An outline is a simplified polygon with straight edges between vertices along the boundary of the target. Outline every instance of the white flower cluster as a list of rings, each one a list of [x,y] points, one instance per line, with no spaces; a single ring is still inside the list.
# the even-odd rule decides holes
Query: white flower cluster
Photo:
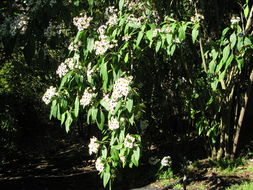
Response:
[[[71,51],[78,51],[79,48],[81,44],[77,44],[73,42],[71,42],[68,47],[68,50]],[[79,42],[80,42],[80,41],[79,40]]]
[[[56,74],[61,78],[68,72],[71,70],[76,69],[80,69],[82,68],[80,64],[82,64],[79,61],[80,56],[77,54],[75,54],[74,57],[70,58],[68,58],[63,62],[59,65],[56,71]]]
[[[123,36],[122,39],[124,41],[130,41],[128,40],[132,37],[131,36],[127,34]]]
[[[131,134],[127,134],[124,141],[124,145],[127,149],[128,148],[132,149],[134,146],[135,138],[130,135]]]
[[[103,101],[109,106],[109,110],[107,110],[111,113],[113,113],[117,105],[117,101],[115,101],[112,99],[110,99],[108,95],[104,95]]]
[[[108,122],[108,125],[110,130],[114,130],[119,128],[119,123],[117,119],[112,117]]]
[[[113,14],[116,14],[118,10],[113,6],[108,6],[110,7],[107,7],[105,11],[105,15],[108,17]]]
[[[118,18],[116,14],[112,14],[114,15],[111,15],[106,23],[106,25],[112,26],[117,24],[118,20]]]
[[[66,62],[62,62],[58,67],[56,71],[56,74],[59,75],[60,79],[61,78],[70,70],[66,67],[68,66],[64,63]]]
[[[94,46],[95,54],[98,55],[103,55],[107,50],[116,46],[118,44],[111,44],[109,40],[105,38],[107,38],[106,36],[102,36],[105,37],[100,40],[96,41],[95,40]]]
[[[230,21],[232,25],[235,24],[239,23],[240,21],[240,17],[237,17],[233,16]]]
[[[100,172],[102,172],[104,169],[104,163],[103,163],[101,158],[100,157],[96,160],[95,165],[96,169]]]
[[[49,104],[54,96],[58,96],[60,95],[56,92],[56,88],[52,86],[50,86],[50,88],[46,90],[45,94],[43,95],[42,99],[45,104]]]
[[[172,29],[168,26],[164,28],[157,28],[153,30],[153,37],[156,37],[158,33],[165,33],[165,34],[170,32],[171,30]]]
[[[79,31],[87,29],[90,25],[90,23],[92,19],[92,17],[87,17],[87,15],[85,14],[81,14],[80,17],[74,17],[73,20],[73,24],[77,27]]]
[[[90,138],[90,142],[88,146],[89,148],[89,154],[91,155],[93,153],[97,153],[100,145],[99,144],[96,137],[92,136],[94,137]]]
[[[171,162],[171,157],[169,156],[164,157],[161,161],[161,165],[164,166],[170,166],[172,161]]]
[[[130,10],[132,10],[138,7],[139,7],[140,3],[140,1],[138,0],[126,0],[124,4],[124,6],[128,8]]]
[[[144,16],[142,16],[138,18],[137,18],[132,14],[130,14],[127,19],[127,23],[128,22],[132,24],[135,24],[140,26],[142,23],[143,18],[144,20]]]
[[[10,32],[12,36],[14,36],[19,32],[20,34],[24,34],[26,30],[28,25],[29,17],[25,15],[21,14],[23,15],[20,15],[16,16],[10,25]]]
[[[57,35],[61,34],[66,27],[64,23],[58,24],[54,23],[50,21],[48,26],[44,31],[44,35],[49,38],[55,37]]]
[[[87,77],[91,77],[94,72],[94,71],[91,66],[91,63],[89,63],[87,69]]]
[[[112,40],[112,44],[108,38],[109,37],[105,35],[105,31],[107,26],[105,25],[101,25],[98,29],[99,35],[100,33],[99,38],[100,40],[95,41],[94,43],[94,47],[93,47],[95,51],[95,54],[98,55],[102,55],[109,49],[114,47],[118,45],[116,40]]]
[[[118,11],[114,6],[110,6],[106,8],[105,13],[106,17],[108,17],[108,20],[105,25],[107,26],[111,26],[117,24],[118,20],[117,11]]]
[[[191,17],[191,22],[199,22],[199,21],[204,19],[204,16],[198,13],[196,14],[195,15]]]
[[[91,101],[94,95],[94,93],[92,93],[90,88],[88,88],[90,87],[86,88],[80,101],[80,105],[82,105],[84,107],[90,104]]]
[[[113,87],[112,98],[115,101],[120,98],[124,96],[127,96],[129,92],[129,85],[132,79],[132,77],[127,77],[129,78],[119,78],[115,83]]]

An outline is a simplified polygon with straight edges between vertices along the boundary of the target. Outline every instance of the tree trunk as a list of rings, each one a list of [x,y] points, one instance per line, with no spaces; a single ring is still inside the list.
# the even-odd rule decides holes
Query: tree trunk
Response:
[[[253,71],[252,69],[250,76],[250,85],[248,87],[246,92],[244,96],[244,104],[243,104],[241,109],[240,112],[238,122],[235,128],[236,128],[236,132],[233,143],[232,160],[233,159],[236,153],[237,148],[239,139],[239,137],[242,125],[245,115],[246,109],[248,102],[249,96],[251,91],[251,87],[253,82]]]

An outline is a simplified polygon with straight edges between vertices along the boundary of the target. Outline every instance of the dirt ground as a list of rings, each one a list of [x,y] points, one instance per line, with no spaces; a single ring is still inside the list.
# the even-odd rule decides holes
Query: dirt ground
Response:
[[[55,190],[59,189],[64,190],[100,190],[104,189],[100,178],[94,167],[94,157],[91,157],[88,153],[87,143],[72,143],[63,141],[55,148],[43,154],[32,155],[28,153],[22,154],[0,165],[0,190]],[[186,184],[187,190],[220,190],[235,184],[239,184],[246,181],[253,182],[253,159],[244,160],[244,163],[237,166],[229,170],[225,168],[221,169],[215,164],[206,159],[207,160],[201,160],[190,165],[187,169],[186,175],[187,179]],[[136,188],[151,188],[160,189],[179,180],[182,176],[178,175],[176,179],[167,179],[155,181],[153,177],[146,174],[150,173],[148,165],[144,165],[137,168],[125,170],[122,177],[122,180],[115,183],[113,190],[124,190]],[[179,184],[173,188],[182,189],[182,185]]]

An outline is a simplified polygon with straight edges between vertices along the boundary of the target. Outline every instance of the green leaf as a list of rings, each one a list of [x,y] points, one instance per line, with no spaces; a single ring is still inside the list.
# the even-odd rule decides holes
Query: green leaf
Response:
[[[233,49],[236,43],[237,39],[236,34],[234,32],[230,35],[231,49]]]
[[[133,106],[133,100],[132,99],[128,99],[126,103],[126,107],[129,113],[131,113]]]
[[[214,73],[216,65],[216,63],[213,59],[209,64],[209,70],[208,68],[209,73]]]
[[[80,40],[85,37],[87,31],[78,31],[78,32],[74,41],[74,43],[76,43]]]
[[[54,100],[52,102],[50,116],[50,120],[52,117],[52,116],[56,118],[57,114],[57,102],[58,101]]]
[[[57,119],[60,120],[61,120],[60,106],[59,102],[57,105]]]
[[[90,7],[93,7],[94,1],[95,0],[88,0],[88,3]]]
[[[76,96],[74,110],[74,114],[77,119],[79,112],[79,110],[80,102],[78,96]]]
[[[87,38],[87,51],[90,52],[93,50],[94,40],[94,38]]]
[[[223,50],[223,55],[222,59],[225,63],[230,53],[230,47],[228,44]]]
[[[166,40],[169,46],[172,42],[172,36],[173,38],[172,34],[166,34]]]
[[[242,57],[237,57],[236,59],[239,70],[241,70],[244,64],[244,58]]]
[[[211,86],[213,91],[216,91],[219,81],[217,80],[213,82],[212,81]]]
[[[199,32],[200,31],[196,28],[193,28],[192,33],[192,41],[194,44],[198,36]]]
[[[134,112],[131,117],[129,119],[130,124],[133,125],[134,123]]]
[[[173,44],[170,49],[170,55],[172,56],[174,54],[176,47],[176,46],[177,45]]]
[[[91,118],[93,108],[90,108],[87,115],[87,123],[90,124],[90,116]]]
[[[64,112],[61,116],[61,124],[62,126],[65,121],[67,112]]]
[[[153,30],[148,30],[146,33],[146,37],[147,37],[149,41],[152,41],[153,37]]]
[[[143,37],[145,28],[147,26],[143,25],[141,30],[138,34],[138,36],[136,42],[136,46],[140,46],[139,45]]]
[[[110,179],[110,175],[111,176],[109,172],[105,172],[103,176],[103,185],[105,188],[108,183]]]
[[[247,36],[244,40],[244,46],[248,46],[252,45],[252,42],[251,41]]]
[[[73,120],[70,112],[67,112],[67,118],[65,124],[65,129],[67,133],[69,132],[70,128],[70,126]]]
[[[161,40],[158,40],[157,42],[155,51],[158,52],[161,46]]]
[[[224,80],[226,72],[226,70],[224,70],[219,76],[219,81],[220,81]]]
[[[106,61],[105,63],[102,63],[100,71],[101,76],[102,74],[103,83],[103,87],[104,91],[108,91],[107,90],[108,76],[107,65]]]
[[[237,47],[238,51],[241,51],[243,46],[243,41],[242,37],[238,37],[237,42]]]
[[[69,72],[62,78],[61,83],[59,89],[60,90],[61,90],[67,81],[68,83],[70,79],[73,72],[74,71],[71,71]]]
[[[249,6],[247,5],[244,9],[244,16],[247,20],[249,13]]]
[[[95,121],[97,120],[97,116],[98,110],[97,108],[93,108],[92,111],[92,120]]]
[[[129,52],[127,52],[126,56],[125,54],[124,62],[127,63],[129,58]]]
[[[181,41],[185,39],[185,32],[187,28],[187,24],[182,25],[179,29],[179,38]]]
[[[108,102],[106,102],[102,99],[100,102],[100,103],[107,111],[111,110],[109,108],[109,105],[106,103]]]
[[[228,28],[225,28],[222,32],[222,37],[224,38],[226,34],[229,30],[231,28],[226,27]]]
[[[124,0],[120,0],[119,3],[119,10],[122,10],[122,8],[124,4]]]
[[[104,114],[102,110],[99,110],[98,114],[97,121],[96,120],[99,129],[102,130],[103,130],[105,119],[105,118]]]

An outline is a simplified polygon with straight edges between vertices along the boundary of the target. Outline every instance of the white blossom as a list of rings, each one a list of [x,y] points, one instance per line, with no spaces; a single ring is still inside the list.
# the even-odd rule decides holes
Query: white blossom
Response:
[[[232,25],[233,24],[236,24],[240,22],[240,17],[237,17],[233,16],[230,21]]]
[[[123,36],[122,39],[124,41],[130,41],[128,40],[132,37],[131,36],[127,34]]]
[[[64,63],[66,62],[62,62],[58,67],[58,68],[56,72],[57,76],[58,74],[61,79],[69,70],[67,67],[68,66]]]
[[[117,105],[117,101],[113,101],[115,100],[109,98],[109,95],[104,95],[103,101],[109,106],[109,110],[107,110],[111,113],[113,113]]]
[[[111,15],[106,23],[106,25],[112,26],[116,24],[117,24],[118,20],[118,18],[116,14],[112,14],[114,15]]]
[[[137,18],[132,14],[130,14],[127,19],[127,22],[138,25],[141,25],[141,22],[144,17],[142,16],[138,18]]]
[[[43,95],[42,100],[43,100],[45,104],[49,104],[54,96],[58,96],[59,95],[56,91],[56,88],[52,86],[50,86],[50,88],[46,90],[45,94]]]
[[[154,30],[153,31],[153,37],[156,37],[158,33],[160,33],[162,30],[158,28]]]
[[[110,6],[106,8],[105,12],[106,16],[110,17],[109,16],[109,15],[114,14],[118,11],[114,6]]]
[[[164,166],[170,166],[171,164],[171,157],[169,156],[164,157],[161,161],[161,165]]]
[[[81,14],[80,17],[74,17],[73,20],[73,24],[77,27],[79,31],[86,29],[90,26],[90,23],[92,19],[92,17],[87,17],[87,15],[85,14]]]
[[[100,172],[102,172],[104,169],[104,163],[103,163],[101,158],[100,157],[96,160],[95,165],[96,169]]]
[[[101,35],[105,34],[105,31],[107,27],[106,25],[101,25],[98,29],[98,33]]]
[[[93,153],[97,153],[100,145],[99,144],[96,137],[92,136],[94,137],[90,138],[90,142],[88,146],[89,148],[89,154],[91,155]]]
[[[124,141],[124,145],[127,149],[128,148],[132,149],[134,146],[135,138],[129,134],[127,134]]]
[[[68,47],[68,50],[71,51],[77,51],[79,47],[79,45],[74,43],[75,42],[71,42]]]
[[[129,92],[129,85],[131,81],[132,76],[127,78],[119,78],[115,83],[113,87],[112,99],[115,101],[116,100],[119,98],[124,97],[122,96],[127,96]]]
[[[107,38],[106,40],[107,36],[103,35],[102,34],[103,38],[100,40],[95,41],[94,46],[95,54],[98,55],[103,55],[107,50],[116,46],[117,45],[116,43],[112,44],[110,42]]]
[[[10,32],[12,36],[16,35],[18,31],[20,34],[24,34],[26,30],[28,25],[29,17],[25,15],[21,14],[23,15],[17,15],[12,21],[10,25]]]
[[[91,101],[94,95],[94,93],[90,92],[91,90],[88,86],[84,92],[82,97],[80,101],[80,105],[82,105],[84,107],[90,104]]]
[[[114,130],[119,128],[119,126],[120,128],[119,123],[117,119],[112,117],[108,122],[108,126],[110,130]]]
[[[91,63],[89,63],[87,69],[87,77],[91,77],[94,72],[94,71],[91,66]]]

